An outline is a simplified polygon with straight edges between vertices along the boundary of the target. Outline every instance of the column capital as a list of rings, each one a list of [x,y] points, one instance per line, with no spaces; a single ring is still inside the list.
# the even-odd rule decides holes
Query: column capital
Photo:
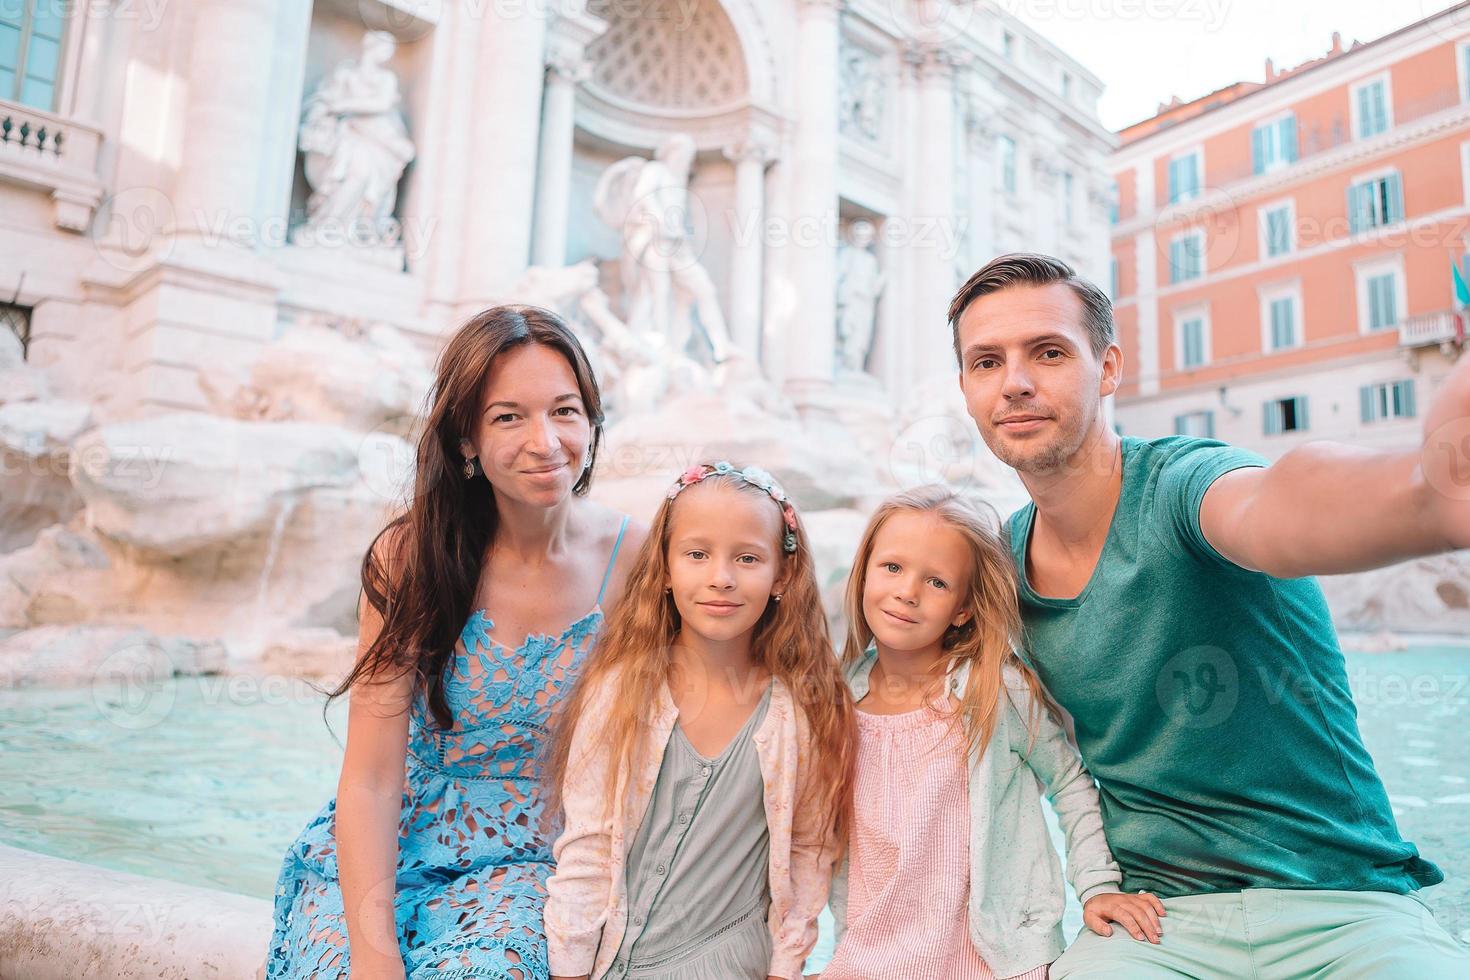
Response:
[[[948,81],[953,79],[957,71],[965,61],[959,54],[933,42],[912,42],[904,47],[902,54],[902,63],[922,81]]]
[[[545,62],[549,81],[561,81],[574,85],[586,81],[591,72],[591,64],[580,47],[554,45],[548,47]]]
[[[757,162],[763,165],[775,159],[775,145],[769,141],[758,137],[748,137],[726,144],[722,149],[722,154],[733,163],[738,164],[749,161]]]

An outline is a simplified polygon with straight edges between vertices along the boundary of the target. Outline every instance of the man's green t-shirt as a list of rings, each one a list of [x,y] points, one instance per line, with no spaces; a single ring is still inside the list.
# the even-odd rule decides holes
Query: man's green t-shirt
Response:
[[[1260,457],[1212,440],[1173,437],[1150,441],[1124,437],[1121,497],[1094,574],[1076,599],[1041,598],[1026,580],[1026,556],[1036,507],[1030,503],[1010,517],[1007,528],[1019,576],[1027,656],[1054,697],[1072,715],[1081,755],[1099,783],[1107,839],[1124,873],[1124,891],[1147,889],[1165,897],[1259,887],[1371,890],[1403,893],[1443,881],[1442,872],[1399,835],[1386,793],[1361,739],[1345,666],[1323,594],[1313,578],[1285,580],[1240,568],[1222,557],[1204,538],[1198,513],[1206,491],[1218,477],[1237,468],[1266,465]]]

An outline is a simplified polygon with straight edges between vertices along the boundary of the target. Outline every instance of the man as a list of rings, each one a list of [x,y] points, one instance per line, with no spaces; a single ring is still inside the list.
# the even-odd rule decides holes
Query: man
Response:
[[[1079,748],[1100,785],[1107,838],[1124,872],[1124,889],[1157,893],[1167,910],[1161,943],[1136,942],[1121,929],[1106,937],[1084,931],[1052,968],[1052,977],[1470,977],[1470,955],[1439,927],[1415,892],[1444,876],[1398,833],[1384,788],[1361,741],[1343,659],[1316,574],[1351,572],[1470,544],[1470,505],[1454,496],[1454,454],[1430,450],[1429,438],[1470,409],[1470,363],[1452,373],[1425,422],[1425,450],[1391,453],[1320,443],[1294,449],[1274,464],[1210,439],[1120,439],[1105,421],[1101,400],[1119,387],[1123,364],[1107,297],[1055,258],[1020,253],[999,257],[971,277],[948,312],[967,408],[994,454],[1017,470],[1034,500],[1008,520],[1025,620],[1024,650],[1054,696],[1073,718]]]

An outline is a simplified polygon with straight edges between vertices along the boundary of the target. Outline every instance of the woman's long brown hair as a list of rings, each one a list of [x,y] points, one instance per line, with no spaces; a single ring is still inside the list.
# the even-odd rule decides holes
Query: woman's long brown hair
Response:
[[[572,738],[579,721],[599,723],[615,772],[636,772],[638,745],[672,664],[673,643],[681,621],[673,600],[664,590],[674,500],[665,499],[656,514],[620,602],[596,644],[558,720],[544,775],[549,796],[548,815],[559,814],[570,759]],[[754,628],[751,644],[753,656],[787,687],[811,729],[812,754],[804,763],[808,788],[799,804],[832,816],[833,841],[840,850],[850,824],[852,778],[856,729],[851,697],[835,656],[823,610],[808,538],[798,516],[796,552],[785,556],[785,586],[781,602],[770,601]],[[595,720],[583,717],[594,694],[608,682],[616,682],[611,714]],[[764,491],[732,476],[711,476],[702,480],[761,496],[773,508],[779,507]],[[610,798],[626,780],[608,779],[610,809],[616,801]]]
[[[560,352],[570,365],[592,429],[591,460],[572,490],[583,496],[590,488],[604,421],[599,387],[585,352],[575,335],[554,312],[531,306],[497,306],[473,316],[453,334],[439,358],[435,382],[427,397],[422,433],[418,439],[413,493],[405,512],[394,518],[374,539],[361,565],[361,587],[366,600],[383,618],[382,630],[329,698],[340,697],[361,680],[415,674],[415,693],[423,695],[436,725],[449,729],[454,720],[444,693],[445,673],[460,633],[471,611],[486,554],[497,528],[498,516],[492,485],[482,475],[466,480],[460,444],[476,430],[486,378],[497,356],[532,343]]]
[[[875,637],[863,613],[862,600],[876,535],[889,518],[900,512],[921,512],[935,515],[964,538],[971,557],[970,581],[961,608],[969,610],[972,616],[961,626],[951,626],[942,637],[946,670],[969,664],[968,680],[957,709],[970,755],[983,752],[993,733],[1004,687],[1003,670],[1009,664],[1022,675],[1033,697],[1028,725],[1033,739],[1038,712],[1051,709],[1052,703],[1035,672],[1016,655],[1014,645],[1022,636],[1017,581],[1012,555],[983,511],[975,504],[948,487],[936,484],[913,488],[889,497],[875,510],[860,541],[848,581],[844,607],[848,628],[842,661],[847,668],[862,658]]]

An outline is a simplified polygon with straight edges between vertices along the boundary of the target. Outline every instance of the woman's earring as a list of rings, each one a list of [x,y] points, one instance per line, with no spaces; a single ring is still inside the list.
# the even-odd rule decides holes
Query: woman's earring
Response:
[[[772,596],[774,601],[779,603],[782,598],[783,593],[777,593]]]
[[[472,456],[465,459],[463,466],[463,475],[466,480],[472,480],[478,476],[483,475],[483,471],[477,457]]]

